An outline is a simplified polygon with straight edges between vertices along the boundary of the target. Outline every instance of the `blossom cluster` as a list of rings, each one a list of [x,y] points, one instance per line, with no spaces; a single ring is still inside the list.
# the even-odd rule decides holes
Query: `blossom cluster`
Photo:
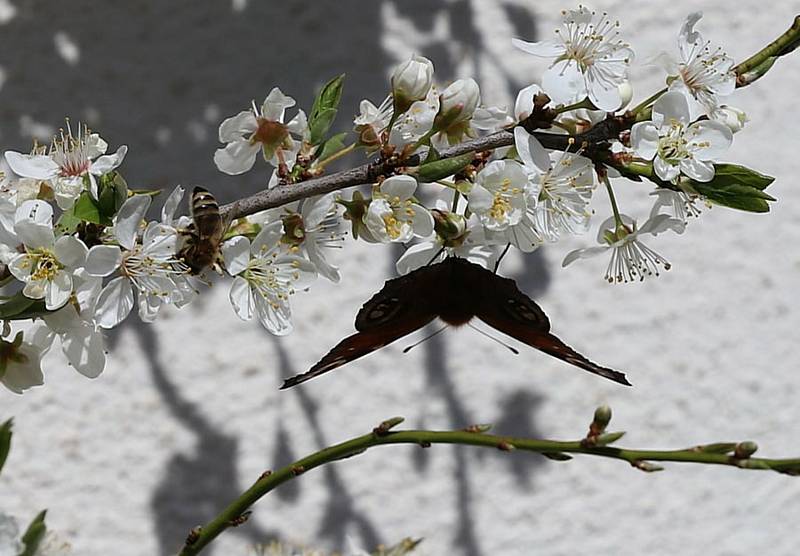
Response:
[[[291,296],[321,277],[336,283],[341,277],[330,250],[343,247],[348,225],[353,238],[372,243],[400,243],[406,248],[395,264],[402,275],[449,256],[459,256],[493,270],[511,246],[525,253],[591,229],[599,189],[606,195],[611,215],[599,226],[598,245],[567,253],[563,265],[608,251],[610,258],[604,278],[611,282],[638,281],[670,267],[668,261],[643,242],[646,235],[684,231],[688,220],[711,201],[756,211],[771,198],[762,191],[771,180],[746,186],[757,193],[743,200],[720,191],[722,173],[768,178],[740,167],[715,163],[747,120],[742,112],[724,103],[736,86],[733,60],[694,30],[701,14],[691,14],[678,33],[676,54],[660,56],[668,87],[628,110],[633,91],[628,76],[635,52],[624,39],[618,22],[583,7],[565,12],[554,39],[535,42],[513,39],[513,45],[526,53],[553,61],[540,82],[521,89],[512,108],[482,104],[480,86],[470,77],[447,84],[436,83],[432,61],[414,55],[392,71],[389,94],[378,105],[364,99],[353,122],[353,143],[346,144],[346,133],[329,135],[341,95],[342,77],[333,79],[323,88],[309,112],[294,109],[296,102],[276,87],[261,102],[221,122],[218,140],[225,145],[213,155],[218,170],[233,176],[253,169],[260,154],[271,170],[266,187],[285,187],[322,174],[329,163],[359,149],[374,160],[391,163],[389,172],[376,178],[369,193],[328,193],[225,223],[218,242],[209,239],[190,216],[177,214],[185,191],[178,185],[167,198],[158,220],[147,220],[152,192],[130,191],[118,170],[128,150],[124,145],[109,155],[106,141],[83,126],[61,132],[48,148],[37,146],[29,153],[5,152],[11,174],[0,187],[0,254],[8,295],[0,306],[0,382],[16,393],[43,382],[41,360],[57,339],[69,364],[87,377],[97,377],[105,366],[104,331],[120,325],[136,307],[140,319],[151,323],[165,306],[184,307],[197,296],[205,280],[190,259],[189,243],[202,241],[231,281],[229,298],[236,315],[245,320],[257,319],[269,332],[281,336],[292,331]],[[611,180],[622,177],[651,180],[655,202],[643,224],[619,210]],[[513,147],[442,158],[444,150],[487,134],[512,132]],[[621,132],[604,137],[601,147],[580,142],[595,127],[622,121]],[[556,138],[563,148],[548,148]]]

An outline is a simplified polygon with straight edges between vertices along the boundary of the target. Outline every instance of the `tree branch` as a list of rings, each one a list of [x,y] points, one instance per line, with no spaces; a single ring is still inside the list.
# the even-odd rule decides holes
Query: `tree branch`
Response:
[[[586,437],[580,440],[566,441],[505,437],[485,433],[490,426],[478,425],[459,431],[441,431],[411,430],[394,432],[390,430],[402,422],[403,418],[397,417],[383,422],[370,433],[321,450],[274,472],[265,472],[253,485],[226,508],[212,521],[191,531],[179,556],[195,556],[216,537],[230,527],[242,524],[249,515],[251,506],[262,497],[280,485],[316,467],[360,454],[375,446],[395,444],[412,444],[428,448],[433,444],[453,444],[486,447],[505,451],[520,450],[539,453],[557,461],[572,459],[568,454],[582,454],[625,461],[640,470],[650,472],[663,469],[650,462],[661,461],[731,466],[741,469],[768,470],[789,475],[800,475],[800,458],[784,459],[750,458],[757,447],[753,442],[708,444],[680,450],[638,450],[607,446],[619,439],[624,433],[603,433],[611,414],[609,408],[599,408]]]

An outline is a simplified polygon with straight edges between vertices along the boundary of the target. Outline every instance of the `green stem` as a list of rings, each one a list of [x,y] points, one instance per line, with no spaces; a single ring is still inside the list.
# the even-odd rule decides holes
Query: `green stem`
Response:
[[[552,459],[569,460],[568,453],[589,455],[625,461],[644,471],[655,471],[661,469],[647,462],[662,461],[730,466],[744,469],[769,470],[792,475],[800,475],[800,458],[776,459],[736,457],[736,450],[744,444],[724,443],[701,446],[680,450],[638,450],[603,446],[602,438],[617,439],[622,433],[610,433],[590,439],[567,441],[506,437],[483,433],[489,427],[477,426],[463,431],[438,431],[412,430],[393,432],[388,429],[402,422],[402,418],[394,418],[383,423],[370,433],[321,450],[272,473],[265,473],[248,489],[211,521],[193,532],[178,556],[191,556],[197,554],[223,531],[242,522],[242,518],[254,503],[280,485],[321,465],[357,455],[375,446],[395,444],[410,444],[425,447],[435,444],[453,444],[486,447],[503,451],[520,450],[544,454]]]
[[[617,228],[624,225],[620,215],[614,193],[609,179],[605,173],[601,177],[601,181],[603,182],[606,188],[610,201]]]
[[[597,107],[587,98],[580,101],[569,105],[561,106],[556,107],[554,110],[556,114],[559,114],[573,110],[586,108],[584,109],[597,110]]]
[[[454,192],[451,211],[455,214],[457,212],[457,208],[460,197],[460,193],[458,189],[454,188]]]
[[[324,159],[317,162],[316,166],[322,169],[324,169],[326,165],[348,154],[354,150],[358,144],[354,143],[349,145],[330,155]]]
[[[783,56],[796,48],[800,43],[800,15],[797,15],[789,29],[758,52],[737,65],[734,69],[737,76],[741,76],[746,73],[757,68],[769,60],[770,58]],[[741,83],[737,83],[740,87],[752,83],[751,79]]]

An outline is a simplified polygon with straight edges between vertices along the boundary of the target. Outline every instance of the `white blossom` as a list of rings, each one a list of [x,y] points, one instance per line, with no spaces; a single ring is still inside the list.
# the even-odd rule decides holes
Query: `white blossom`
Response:
[[[693,28],[702,16],[702,12],[694,12],[688,16],[681,28],[678,39],[679,59],[675,61],[666,58],[668,72],[673,76],[678,76],[670,84],[670,90],[682,92],[687,98],[691,120],[695,120],[703,114],[711,116],[718,107],[720,98],[729,95],[735,90],[736,76],[733,70],[734,62],[721,48],[713,46],[709,41],[704,41],[702,35]]]
[[[50,310],[58,309],[67,302],[72,292],[73,286],[72,274],[78,268],[83,266],[88,250],[81,240],[71,235],[65,235],[55,238],[52,220],[53,208],[44,201],[32,200],[24,203],[16,210],[14,231],[25,246],[25,252],[13,255],[6,262],[11,273],[19,280],[25,283],[23,294],[32,299],[44,299],[46,308]]]
[[[639,238],[644,234],[656,235],[670,229],[675,230],[682,229],[683,223],[665,214],[651,216],[639,229],[634,220],[627,215],[621,214],[621,223],[617,223],[613,216],[602,223],[599,230],[597,240],[600,245],[576,250],[567,254],[562,264],[563,268],[579,259],[594,257],[611,249],[611,258],[606,271],[605,278],[610,283],[630,282],[636,280],[643,280],[648,276],[658,276],[660,266],[669,271],[670,265],[667,260],[644,244]]]
[[[382,242],[394,242],[405,243],[415,236],[420,237],[428,237],[433,231],[433,219],[429,211],[424,207],[416,203],[412,198],[417,186],[417,182],[413,177],[406,175],[400,175],[387,178],[374,193],[365,217],[365,223],[368,229],[376,240]]]
[[[227,119],[222,122],[219,128],[219,141],[227,145],[215,152],[214,159],[217,168],[226,174],[235,175],[241,174],[251,169],[254,164],[258,151],[262,151],[265,159],[276,167],[280,164],[286,164],[289,169],[303,141],[309,135],[306,115],[301,109],[289,123],[284,123],[285,110],[295,105],[295,100],[283,94],[276,86],[271,91],[259,109],[253,101],[252,108]]]
[[[31,387],[42,385],[44,381],[41,365],[41,358],[50,349],[49,333],[44,326],[38,324],[25,331],[18,332],[12,341],[0,338],[0,382],[11,391],[18,394]],[[2,514],[0,514],[0,540],[2,537]]]
[[[501,231],[518,224],[527,208],[528,173],[523,165],[513,160],[497,160],[489,163],[477,174],[475,181],[467,196],[470,210],[477,215],[481,222],[489,231]]]
[[[275,335],[286,335],[292,331],[291,312],[288,298],[298,290],[308,285],[316,278],[316,270],[313,264],[307,260],[294,254],[282,252],[280,248],[280,241],[283,234],[283,224],[279,221],[263,227],[252,243],[246,236],[237,236],[223,243],[222,250],[227,270],[234,278],[229,297],[236,314],[243,320],[251,320],[255,315],[264,327]]]
[[[67,133],[54,140],[47,154],[36,153],[27,155],[12,151],[6,151],[5,157],[11,169],[19,176],[48,181],[53,191],[58,206],[65,210],[71,208],[78,197],[84,189],[84,178],[88,179],[90,192],[93,198],[98,199],[98,191],[96,177],[110,172],[119,166],[123,161],[127,152],[127,146],[121,146],[113,155],[105,155],[108,145],[98,134],[90,133],[86,127],[80,127],[77,136],[73,136],[71,127],[68,126]]]
[[[434,66],[428,58],[414,55],[396,68],[392,75],[391,81],[394,106],[398,113],[403,112],[409,108],[413,102],[425,99],[432,86]]]
[[[662,180],[677,183],[681,173],[699,182],[707,182],[713,179],[715,171],[712,161],[726,151],[732,142],[732,133],[728,127],[716,121],[704,120],[689,124],[690,118],[686,97],[676,90],[664,94],[655,103],[652,110],[652,121],[636,123],[631,130],[631,144],[637,156],[647,160],[654,160],[654,168],[657,175]]]
[[[562,29],[556,30],[557,39],[530,43],[517,39],[512,39],[512,44],[519,49],[539,57],[556,59],[542,77],[542,87],[556,104],[571,104],[587,97],[600,110],[615,111],[623,104],[619,86],[627,80],[628,68],[633,58],[633,53],[628,44],[619,38],[619,22],[612,22],[606,13],[598,14],[582,6],[575,10],[563,11]]]
[[[301,212],[303,228],[303,238],[302,246],[311,263],[315,266],[320,275],[335,283],[340,281],[339,269],[328,262],[326,250],[341,248],[344,234],[340,229],[341,217],[339,205],[335,201],[334,192],[325,195],[311,198],[304,201]]]
[[[376,106],[368,100],[362,100],[360,104],[360,112],[354,119],[354,128],[358,136],[358,142],[367,148],[370,152],[378,148],[381,143],[381,134],[387,128],[393,113],[392,96],[387,96],[380,106]]]
[[[113,237],[117,245],[103,244],[92,247],[86,259],[86,269],[93,276],[106,277],[119,270],[120,276],[113,279],[104,287],[97,302],[97,322],[101,328],[114,328],[127,317],[134,305],[134,289],[138,294],[139,317],[145,322],[152,322],[164,305],[171,303],[180,305],[193,290],[185,279],[188,269],[177,257],[178,231],[166,223],[149,222],[139,243],[138,230],[151,201],[150,197],[138,195],[130,198],[122,205],[114,220]],[[164,219],[172,221],[172,203],[168,202],[165,206]]]

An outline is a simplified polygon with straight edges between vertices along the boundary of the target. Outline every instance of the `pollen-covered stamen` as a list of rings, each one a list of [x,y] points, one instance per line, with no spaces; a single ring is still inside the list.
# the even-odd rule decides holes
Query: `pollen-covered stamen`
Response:
[[[687,158],[692,158],[692,154],[688,148],[688,142],[685,136],[685,126],[679,121],[674,119],[670,121],[670,125],[665,135],[659,137],[657,149],[658,156],[667,162],[674,165]]]
[[[694,43],[685,64],[682,64],[679,70],[682,79],[686,85],[696,97],[698,92],[713,92],[713,88],[716,83],[730,76],[731,60],[719,46],[712,52],[710,40],[704,44]]]
[[[67,121],[67,133],[62,129],[60,133],[60,137],[54,140],[50,148],[50,155],[53,160],[59,167],[59,175],[62,177],[77,177],[86,174],[90,168],[91,162],[88,151],[87,140],[90,135],[88,128],[79,126],[78,136],[73,136],[71,127]]]
[[[296,269],[298,265],[295,260],[289,265],[276,263],[278,253],[274,252],[264,257],[255,257],[251,259],[242,275],[254,290],[270,303],[273,309],[278,309],[280,304],[287,301],[289,296],[295,293],[292,282],[298,280],[300,276]]]
[[[174,276],[188,274],[190,269],[184,262],[173,256],[163,257],[154,257],[147,254],[140,246],[136,246],[132,251],[126,251],[123,255],[122,263],[119,270],[121,274],[129,279],[134,287],[140,292],[162,298],[168,298],[172,292],[164,287],[170,287],[171,283],[164,281]]]
[[[636,239],[632,239],[613,249],[611,259],[607,268],[605,279],[611,283],[630,282],[636,280],[642,281],[648,276],[659,276],[659,267],[663,267],[664,270],[668,270],[672,267],[666,259]]]
[[[54,253],[48,249],[40,249],[29,254],[25,263],[31,265],[32,269],[30,277],[35,281],[52,281],[64,267],[57,259]]]
[[[346,233],[340,230],[340,220],[335,208],[332,208],[318,226],[308,232],[314,232],[314,241],[318,246],[328,248],[342,248]]]
[[[608,14],[604,12],[598,16],[596,12],[591,12],[591,18],[589,22],[577,19],[574,15],[564,20],[564,33],[556,29],[556,34],[560,37],[566,48],[566,52],[562,55],[562,59],[573,59],[579,66],[583,74],[591,69],[596,70],[595,77],[602,82],[613,84],[614,75],[602,69],[597,63],[598,61],[628,63],[628,56],[620,57],[617,52],[628,48],[628,44],[621,40],[619,30],[620,23],[609,19]],[[585,8],[581,7],[577,15],[587,15]],[[566,16],[568,12],[561,12]]]

